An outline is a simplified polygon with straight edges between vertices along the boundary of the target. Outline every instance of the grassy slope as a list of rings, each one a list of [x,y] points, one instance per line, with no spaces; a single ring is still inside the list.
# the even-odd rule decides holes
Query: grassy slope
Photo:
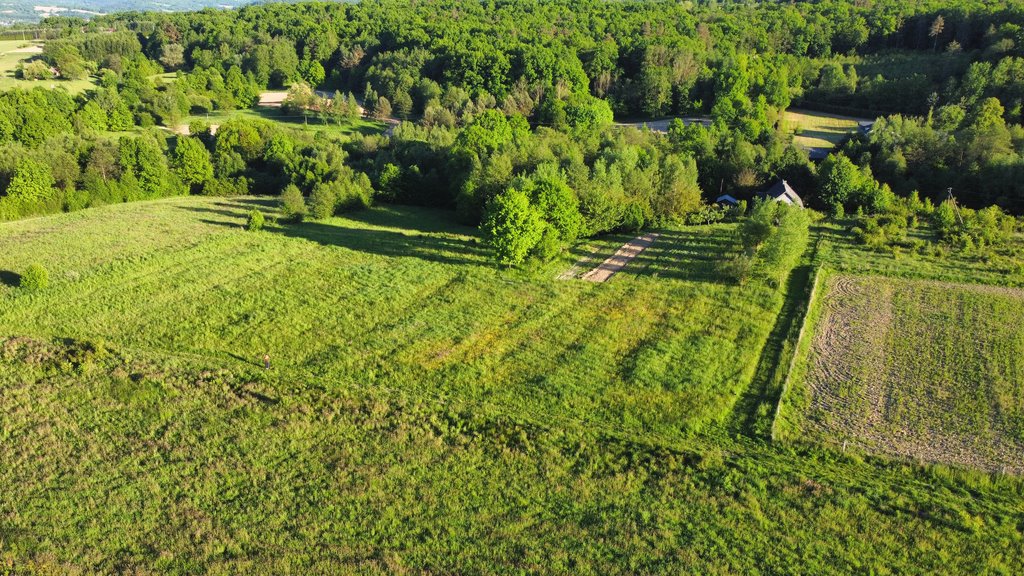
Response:
[[[380,209],[343,219],[289,226],[259,236],[241,231],[248,202],[188,199],[104,209],[100,212],[13,223],[0,231],[0,269],[18,271],[38,260],[55,272],[52,289],[34,298],[16,298],[14,289],[6,289],[11,305],[0,311],[0,332],[105,339],[118,345],[252,359],[268,351],[279,365],[357,386],[378,385],[430,391],[530,410],[564,413],[584,420],[674,434],[722,419],[751,373],[780,301],[769,289],[739,289],[716,282],[714,263],[727,246],[730,227],[669,231],[634,264],[633,271],[605,285],[553,281],[554,268],[535,276],[502,273],[491,266],[472,229],[453,227],[445,213]]]
[[[0,471],[0,564],[60,573],[71,568],[169,573],[233,571],[551,573],[960,572],[1021,569],[1024,512],[1019,481],[936,469],[922,470],[733,438],[712,431],[696,436],[679,433],[680,423],[710,420],[732,395],[728,378],[749,379],[760,339],[770,330],[776,296],[722,286],[713,272],[727,227],[670,231],[631,270],[602,286],[551,280],[576,254],[535,275],[493,270],[468,229],[455,228],[441,213],[388,209],[262,235],[239,231],[241,201],[179,199],[114,207],[0,225],[0,272],[5,283],[33,259],[49,265],[55,281],[49,292],[30,297],[0,286],[0,333],[107,340],[108,355],[27,339],[0,343],[0,461],[17,463]],[[276,367],[266,374],[249,360],[269,348]],[[598,250],[612,251],[622,238],[594,241]],[[703,381],[726,387],[703,391]]]
[[[1021,486],[1005,479],[992,486],[982,477],[971,482],[811,453],[780,452],[764,444],[700,439],[672,444],[612,435],[558,421],[534,421],[493,408],[336,387],[329,381],[269,377],[252,368],[221,369],[190,357],[120,352],[97,357],[21,340],[0,345],[4,440],[0,457],[17,465],[0,469],[0,564],[58,574],[77,568],[167,574],[222,572],[404,573],[408,572],[629,574],[642,573],[822,573],[826,572],[969,573],[1021,569]]]
[[[858,131],[858,122],[864,120],[855,118],[805,110],[790,109],[785,112],[783,122],[785,131],[789,133],[795,133],[798,128],[801,133],[794,135],[794,141],[797,145],[814,148],[824,148],[831,149],[848,137]]]

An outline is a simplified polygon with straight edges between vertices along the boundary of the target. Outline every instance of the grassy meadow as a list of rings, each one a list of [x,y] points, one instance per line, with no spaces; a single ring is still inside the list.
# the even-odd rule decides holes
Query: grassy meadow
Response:
[[[857,133],[860,121],[867,120],[850,117],[805,110],[791,109],[785,112],[782,122],[784,132],[794,134],[794,143],[801,147],[832,149],[850,136]]]
[[[262,119],[277,122],[287,127],[312,132],[327,132],[333,134],[348,135],[357,134],[374,134],[383,132],[387,127],[384,123],[366,118],[346,119],[339,123],[331,121],[324,122],[314,113],[304,117],[300,114],[286,115],[280,108],[272,107],[256,107],[251,109],[229,110],[217,110],[209,113],[189,115],[176,130],[185,133],[190,123],[198,120],[213,126],[218,126],[229,120],[238,118],[251,119]]]
[[[26,47],[39,45],[37,42],[18,40],[0,40],[0,90],[15,88],[29,89],[39,86],[50,88],[63,87],[72,94],[79,94],[95,86],[93,79],[77,80],[63,80],[59,79],[43,80],[27,80],[16,78],[15,73],[19,64],[32,58],[35,54],[23,51]]]
[[[1024,569],[1024,484],[1017,478],[861,457],[803,445],[774,444],[734,431],[733,423],[765,410],[746,400],[760,373],[791,306],[786,293],[753,284],[736,287],[720,278],[718,264],[730,257],[733,224],[671,229],[623,271],[602,285],[556,278],[584,256],[599,260],[629,237],[589,239],[549,266],[529,272],[494,268],[474,229],[457,226],[448,212],[399,207],[378,208],[321,222],[273,225],[259,234],[242,230],[245,213],[255,205],[272,214],[266,200],[177,197],[0,224],[0,461],[14,464],[0,468],[0,573],[385,573],[564,574],[909,572],[1012,573]],[[18,273],[34,261],[50,269],[51,286],[34,294],[15,288]],[[264,352],[273,359],[270,371],[259,365]]]
[[[677,434],[721,422],[752,373],[781,301],[775,290],[729,286],[717,278],[716,261],[730,249],[731,226],[667,231],[656,245],[606,286],[553,279],[578,256],[574,254],[535,274],[505,272],[494,268],[474,229],[456,227],[448,213],[410,209],[379,208],[345,218],[282,226],[258,235],[242,231],[246,212],[257,200],[178,199],[12,223],[0,231],[0,268],[14,274],[36,260],[52,270],[55,281],[45,293],[27,297],[4,286],[0,333],[93,339],[142,350],[175,351],[248,363],[268,352],[280,371],[334,381],[340,386],[379,386],[492,403],[538,414],[557,413],[604,426]],[[581,250],[611,253],[623,239],[616,236]]]

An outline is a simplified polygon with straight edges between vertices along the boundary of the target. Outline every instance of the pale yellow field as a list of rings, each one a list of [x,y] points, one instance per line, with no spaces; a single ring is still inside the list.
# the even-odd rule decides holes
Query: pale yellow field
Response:
[[[809,111],[791,109],[786,111],[784,119],[784,128],[787,133],[795,133],[798,128],[803,130],[793,138],[795,143],[801,146],[812,148],[833,148],[846,137],[857,132],[859,122],[870,120]]]

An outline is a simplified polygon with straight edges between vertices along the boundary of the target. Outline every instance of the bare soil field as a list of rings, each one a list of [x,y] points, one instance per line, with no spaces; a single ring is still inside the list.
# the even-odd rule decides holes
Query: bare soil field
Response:
[[[802,437],[828,443],[847,444],[871,452],[925,462],[935,462],[1024,474],[1024,323],[1020,322],[1024,290],[952,283],[834,275],[823,286],[821,314],[814,328],[801,379],[794,383],[793,401],[803,413],[798,418]]]

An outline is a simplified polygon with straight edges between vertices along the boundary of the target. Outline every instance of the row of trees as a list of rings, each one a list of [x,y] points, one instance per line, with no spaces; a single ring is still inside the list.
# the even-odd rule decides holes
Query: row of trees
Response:
[[[48,43],[41,60],[56,68],[94,70],[100,87],[78,100],[57,89],[0,93],[0,140],[11,159],[0,173],[8,214],[183,192],[212,194],[281,193],[290,216],[323,218],[341,209],[367,205],[374,199],[454,208],[467,223],[482,224],[503,262],[516,264],[531,256],[546,258],[580,236],[680,221],[702,209],[702,190],[747,195],[776,178],[786,178],[814,205],[836,214],[859,210],[880,215],[913,190],[943,191],[953,177],[964,201],[1024,209],[1015,176],[1024,135],[998,97],[1018,98],[1013,80],[1019,61],[1007,27],[975,32],[970,23],[1020,15],[991,7],[947,19],[929,35],[931,48],[909,41],[905,23],[937,18],[936,5],[905,7],[889,1],[862,8],[837,2],[682,7],[672,3],[504,3],[487,7],[464,0],[446,0],[445,11],[457,16],[440,20],[436,5],[390,3],[261,5],[230,12],[115,15],[63,30],[64,38]],[[937,53],[941,42],[958,42],[960,52],[945,54],[964,74],[926,102],[931,112],[919,119],[896,116],[879,122],[869,138],[855,141],[816,168],[781,129],[779,119],[794,98],[858,93],[865,83],[839,53],[897,47]],[[188,113],[252,106],[263,87],[291,85],[284,110],[340,123],[361,115],[358,90],[369,115],[418,119],[395,128],[393,136],[316,137],[266,122],[231,120],[214,134],[199,122],[189,128],[192,136],[121,138],[111,166],[90,170],[95,149],[102,158],[111,141],[93,136],[161,123],[177,129]],[[671,123],[667,137],[612,126],[613,110],[621,114],[703,113],[709,120]],[[751,263],[757,262],[763,241],[746,247]],[[164,70],[179,70],[172,82],[159,77]]]

